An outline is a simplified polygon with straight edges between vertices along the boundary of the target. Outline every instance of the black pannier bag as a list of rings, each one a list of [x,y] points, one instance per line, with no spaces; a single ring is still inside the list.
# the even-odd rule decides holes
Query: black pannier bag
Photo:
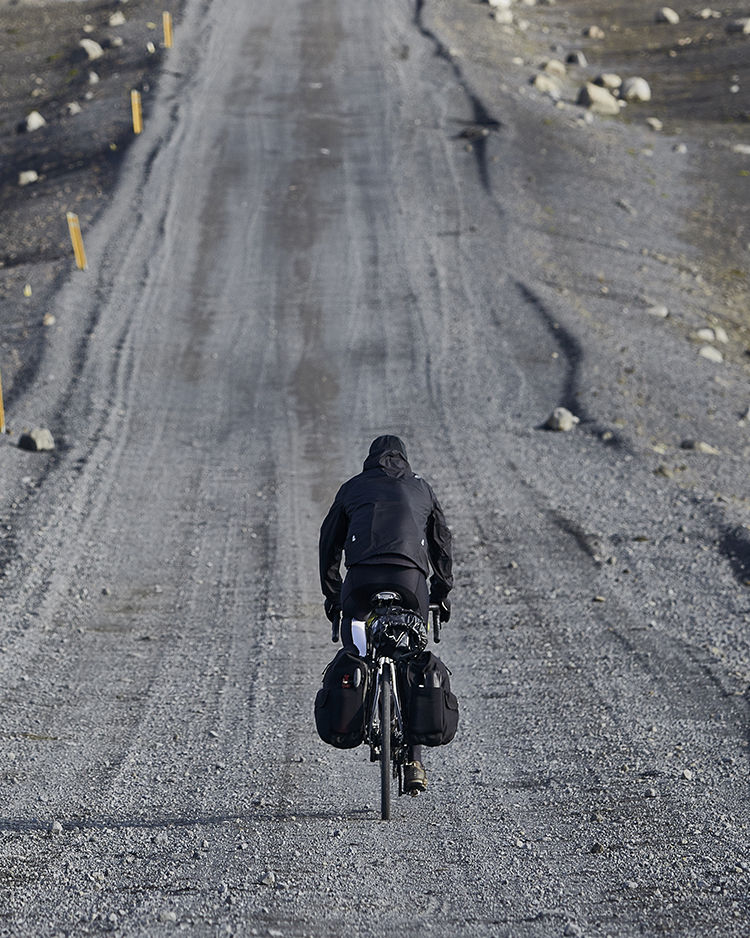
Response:
[[[323,675],[323,685],[316,695],[315,704],[315,720],[318,733],[323,741],[337,748],[346,749],[356,747],[364,741],[366,729],[366,701],[368,678],[368,668],[363,658],[345,649],[341,649],[327,667]]]
[[[431,652],[424,651],[418,654],[403,656],[398,662],[399,684],[404,711],[408,742],[413,745],[436,746],[448,744],[453,740],[457,730],[459,714],[458,701],[450,689],[449,671],[445,664]]]
[[[378,653],[394,657],[410,652],[420,652],[426,647],[428,631],[426,622],[417,613],[397,607],[392,608],[378,615],[373,615],[369,621],[371,629],[371,639],[374,647]]]

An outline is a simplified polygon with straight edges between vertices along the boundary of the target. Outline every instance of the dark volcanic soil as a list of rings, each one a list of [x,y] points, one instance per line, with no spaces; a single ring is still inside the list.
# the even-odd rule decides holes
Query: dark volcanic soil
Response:
[[[78,213],[85,242],[86,230],[111,196],[120,162],[133,135],[130,95],[132,88],[141,92],[146,121],[162,55],[162,12],[169,9],[178,24],[180,1],[133,0],[123,5],[111,2],[0,2],[0,343],[0,365],[6,402],[11,402],[20,389],[34,377],[40,349],[52,328],[48,317],[55,314],[55,289],[75,269],[66,220],[67,211]],[[27,115],[36,109],[46,119],[46,126],[27,134],[20,129]],[[92,38],[104,48],[104,56],[91,62],[79,43],[82,38]],[[20,187],[19,173],[36,170],[39,181]],[[122,11],[126,20],[123,25],[108,26],[111,15]],[[81,113],[68,114],[69,103],[80,105]],[[23,293],[28,284],[32,296]]]

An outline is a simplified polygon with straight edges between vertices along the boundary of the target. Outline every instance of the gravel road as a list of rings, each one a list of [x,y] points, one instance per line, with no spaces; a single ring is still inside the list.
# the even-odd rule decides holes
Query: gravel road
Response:
[[[70,273],[54,295],[55,326],[40,356],[37,376],[13,398],[9,427],[49,426],[59,444],[52,454],[23,452],[8,435],[0,444],[1,686],[0,936],[328,935],[553,936],[748,935],[749,518],[746,330],[738,284],[693,238],[709,159],[725,160],[744,129],[656,137],[639,119],[578,124],[582,112],[565,98],[559,108],[528,85],[554,37],[556,8],[533,10],[526,34],[498,34],[495,60],[483,56],[488,8],[458,0],[345,3],[340,0],[187,0],[144,131],[124,158],[115,197],[85,234],[90,271]],[[378,773],[363,750],[331,750],[316,737],[311,710],[321,671],[333,653],[316,578],[318,527],[340,482],[359,469],[372,437],[396,432],[441,500],[454,534],[457,578],[453,617],[440,647],[462,707],[455,743],[427,753],[428,793],[396,802],[390,824],[378,820]],[[724,324],[723,363],[700,358],[693,331]],[[558,405],[581,417],[571,433],[549,433],[542,424]],[[673,311],[665,320],[646,311],[657,300]],[[708,443],[717,453],[681,448],[686,439]]]

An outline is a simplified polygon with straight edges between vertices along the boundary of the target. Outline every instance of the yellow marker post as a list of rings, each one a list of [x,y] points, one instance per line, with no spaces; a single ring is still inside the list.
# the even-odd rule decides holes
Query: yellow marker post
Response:
[[[6,430],[5,423],[5,418],[3,400],[2,390],[2,386],[1,373],[0,375],[0,434],[4,434]]]
[[[164,47],[168,49],[172,47],[173,43],[172,28],[172,17],[170,12],[164,10],[163,15],[163,23]]]
[[[77,267],[82,270],[86,270],[88,265],[82,239],[79,220],[77,215],[71,212],[67,212],[67,219],[71,240],[73,246]]]
[[[131,90],[131,100],[133,124],[133,129],[135,134],[141,134],[143,129],[141,94],[136,90]]]

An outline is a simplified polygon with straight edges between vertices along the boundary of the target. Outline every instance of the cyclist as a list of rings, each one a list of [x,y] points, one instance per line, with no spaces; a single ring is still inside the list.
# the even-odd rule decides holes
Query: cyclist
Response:
[[[439,605],[441,622],[449,621],[451,608],[448,595],[453,586],[451,536],[440,505],[429,484],[411,470],[403,442],[397,436],[383,435],[373,441],[361,473],[353,477],[340,488],[321,527],[319,549],[321,587],[325,598],[325,612],[331,622],[342,615],[342,643],[363,656],[366,652],[365,623],[372,595],[377,591],[392,590],[401,594],[405,607],[418,611],[427,622],[430,603]],[[410,747],[403,785],[407,791],[424,791],[428,783],[421,757],[421,746]],[[343,583],[340,570],[342,552],[347,572]],[[427,578],[432,570],[428,592]]]

